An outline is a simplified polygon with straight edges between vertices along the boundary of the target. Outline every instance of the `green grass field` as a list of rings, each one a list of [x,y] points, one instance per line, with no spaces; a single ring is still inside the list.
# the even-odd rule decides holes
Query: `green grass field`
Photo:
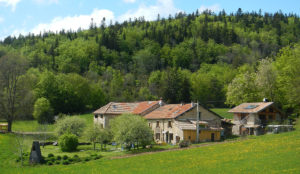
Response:
[[[211,110],[216,113],[225,118],[232,119],[233,118],[233,114],[232,113],[228,113],[228,110],[231,110],[228,108],[215,108],[211,109]]]
[[[111,159],[107,157],[94,161],[69,165],[41,166],[28,166],[21,168],[14,161],[16,156],[13,152],[13,147],[10,143],[12,139],[11,135],[0,135],[0,163],[1,173],[52,173],[56,174],[61,173],[150,173],[300,173],[300,120],[298,120],[296,131],[279,134],[273,134],[254,137],[252,136],[245,140],[241,141],[235,141],[227,143],[182,150],[149,154],[120,159]]]
[[[24,121],[15,121],[12,126],[12,130],[18,132],[33,132],[42,131],[43,129],[41,125],[35,120],[28,120]],[[87,125],[91,125],[93,122],[93,115],[91,114],[84,114],[82,115],[74,115],[74,117],[78,117],[82,118],[86,120]],[[47,131],[54,131],[55,128],[54,125],[48,125],[47,127]]]

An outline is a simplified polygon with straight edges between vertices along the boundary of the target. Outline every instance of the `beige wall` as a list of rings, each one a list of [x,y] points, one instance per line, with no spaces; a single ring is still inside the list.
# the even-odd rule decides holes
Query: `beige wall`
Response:
[[[220,117],[219,117],[211,112],[208,111],[208,110],[201,106],[199,106],[199,112],[201,112],[201,118],[200,120],[209,122],[209,125],[213,127],[221,127],[221,121]],[[192,119],[196,120],[197,118],[197,107],[194,107],[192,110],[179,117],[178,119]]]
[[[168,132],[169,134],[172,133],[173,135],[173,140],[170,142],[174,144],[176,143],[176,136],[182,137],[182,131],[178,129],[178,128],[175,124],[175,120],[173,119],[148,119],[148,124],[151,128],[153,130],[154,136],[154,140],[158,142],[165,142],[166,140],[165,134],[162,133],[164,132]],[[159,139],[156,139],[156,133],[159,133],[160,135]],[[170,120],[171,122],[172,127],[170,127],[169,128],[168,123]],[[159,127],[156,127],[157,121],[159,122]]]
[[[109,128],[109,124],[110,120],[115,118],[116,117],[120,115],[103,115],[102,119],[100,114],[99,116],[98,114],[98,118],[95,118],[95,115],[94,118],[94,123],[97,123],[103,126],[103,128]]]

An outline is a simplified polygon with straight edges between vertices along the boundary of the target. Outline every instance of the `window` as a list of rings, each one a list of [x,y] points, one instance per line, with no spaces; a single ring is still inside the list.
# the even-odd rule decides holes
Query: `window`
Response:
[[[156,122],[156,126],[158,129],[159,125],[159,121]]]
[[[151,123],[148,123],[149,127],[151,127]]]
[[[266,115],[259,115],[259,119],[262,120],[266,120]]]
[[[269,108],[269,112],[273,112],[273,108]]]
[[[156,133],[156,140],[160,140],[160,133]]]
[[[170,121],[168,121],[168,128],[172,128],[172,122]]]
[[[102,113],[100,116],[101,120],[103,117]]]
[[[170,141],[174,140],[173,139],[173,134],[171,133],[169,134],[170,138]]]
[[[95,115],[94,118],[97,119],[98,117],[98,115]]]

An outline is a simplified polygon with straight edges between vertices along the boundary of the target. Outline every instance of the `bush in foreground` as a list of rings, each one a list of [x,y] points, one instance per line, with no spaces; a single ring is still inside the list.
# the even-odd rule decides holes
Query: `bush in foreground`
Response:
[[[189,147],[190,143],[191,142],[187,141],[182,140],[181,142],[180,140],[179,147],[182,148]]]
[[[76,135],[72,134],[65,134],[61,136],[60,135],[59,141],[59,145],[62,151],[65,152],[69,152],[76,151],[78,144],[78,137]]]

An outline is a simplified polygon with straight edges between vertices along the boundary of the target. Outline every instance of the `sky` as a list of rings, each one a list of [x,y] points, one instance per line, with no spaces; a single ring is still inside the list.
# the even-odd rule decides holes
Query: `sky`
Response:
[[[158,12],[161,17],[167,17],[181,11],[188,13],[194,12],[198,9],[201,11],[208,9],[216,13],[223,9],[227,12],[236,12],[238,8],[242,8],[243,11],[257,11],[260,9],[264,12],[275,12],[280,10],[285,13],[295,13],[300,15],[300,0],[84,0],[0,0],[0,41],[11,34],[17,36],[21,34],[25,35],[29,33],[33,33],[38,34],[44,31],[58,31],[62,29],[68,30],[70,29],[75,31],[79,28],[83,29],[87,29],[91,22],[91,18],[99,26],[104,16],[108,25],[111,21],[115,22],[116,21],[121,22],[130,18],[132,18],[144,16],[146,20],[156,20]]]

